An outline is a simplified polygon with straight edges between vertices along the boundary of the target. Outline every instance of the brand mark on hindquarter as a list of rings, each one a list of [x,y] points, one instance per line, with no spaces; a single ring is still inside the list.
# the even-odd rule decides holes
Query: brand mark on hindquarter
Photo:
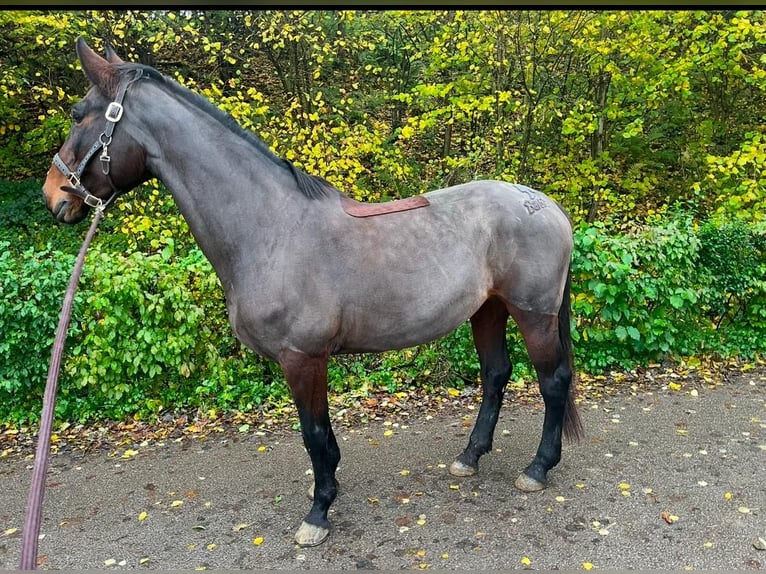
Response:
[[[548,207],[548,203],[541,197],[535,194],[531,190],[521,189],[527,195],[527,199],[523,203],[524,207],[526,208],[529,215],[532,215],[537,212],[544,208]]]

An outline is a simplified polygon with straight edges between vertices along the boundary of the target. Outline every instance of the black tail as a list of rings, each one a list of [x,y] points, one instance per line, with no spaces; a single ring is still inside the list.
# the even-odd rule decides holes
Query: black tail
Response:
[[[582,424],[574,399],[576,394],[576,382],[577,376],[574,367],[574,357],[570,327],[571,291],[571,263],[567,273],[563,296],[558,315],[559,336],[562,349],[568,362],[572,376],[567,399],[564,410],[564,434],[569,440],[579,441],[584,435]]]

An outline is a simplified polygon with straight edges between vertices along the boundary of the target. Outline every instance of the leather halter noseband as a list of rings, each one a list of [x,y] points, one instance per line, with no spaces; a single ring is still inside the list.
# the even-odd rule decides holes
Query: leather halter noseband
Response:
[[[53,159],[53,163],[69,182],[71,186],[62,186],[62,190],[80,197],[86,205],[103,211],[121,192],[114,184],[110,175],[110,158],[108,148],[112,141],[112,135],[115,127],[122,117],[124,109],[122,103],[129,86],[142,77],[143,72],[140,68],[135,70],[135,74],[132,79],[123,81],[119,85],[116,97],[108,106],[105,113],[107,124],[105,129],[80,162],[76,170],[72,171],[61,158],[57,152]],[[99,149],[102,153],[99,157],[103,174],[107,177],[113,192],[111,196],[105,201],[90,193],[81,182],[81,178],[89,163]]]

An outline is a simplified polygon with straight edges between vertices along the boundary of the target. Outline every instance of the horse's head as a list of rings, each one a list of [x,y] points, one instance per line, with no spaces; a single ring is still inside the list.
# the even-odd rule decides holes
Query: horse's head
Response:
[[[55,157],[42,188],[46,205],[58,221],[66,223],[77,223],[86,216],[90,208],[110,203],[117,195],[130,190],[151,177],[146,170],[146,152],[130,135],[125,126],[123,99],[130,83],[140,76],[140,70],[124,63],[109,46],[106,51],[106,60],[95,52],[79,37],[75,48],[84,72],[93,85],[84,98],[71,108],[72,126],[65,142]]]

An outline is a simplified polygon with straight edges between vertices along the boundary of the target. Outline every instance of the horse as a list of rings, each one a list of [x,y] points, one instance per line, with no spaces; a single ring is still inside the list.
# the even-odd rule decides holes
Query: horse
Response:
[[[327,372],[329,356],[342,353],[377,352],[415,346],[447,335],[469,319],[480,364],[482,400],[468,443],[449,468],[454,476],[469,476],[478,472],[480,456],[490,451],[503,396],[512,371],[505,335],[509,316],[516,322],[537,375],[545,409],[540,442],[534,458],[514,482],[521,491],[537,491],[546,487],[547,473],[561,460],[562,434],[577,439],[583,430],[574,400],[573,355],[570,327],[571,254],[573,243],[571,221],[556,201],[529,187],[500,181],[477,180],[424,193],[412,200],[367,204],[351,199],[321,177],[310,175],[276,154],[259,138],[202,97],[148,66],[123,61],[109,45],[103,58],[79,36],[75,50],[91,88],[71,110],[72,125],[66,140],[54,158],[42,188],[45,204],[58,222],[78,223],[93,209],[104,210],[118,197],[154,177],[164,183],[223,286],[231,328],[245,346],[280,365],[298,413],[302,438],[313,468],[312,506],[294,535],[298,546],[316,546],[330,535],[328,511],[339,491],[335,474],[341,455],[329,418]]]

